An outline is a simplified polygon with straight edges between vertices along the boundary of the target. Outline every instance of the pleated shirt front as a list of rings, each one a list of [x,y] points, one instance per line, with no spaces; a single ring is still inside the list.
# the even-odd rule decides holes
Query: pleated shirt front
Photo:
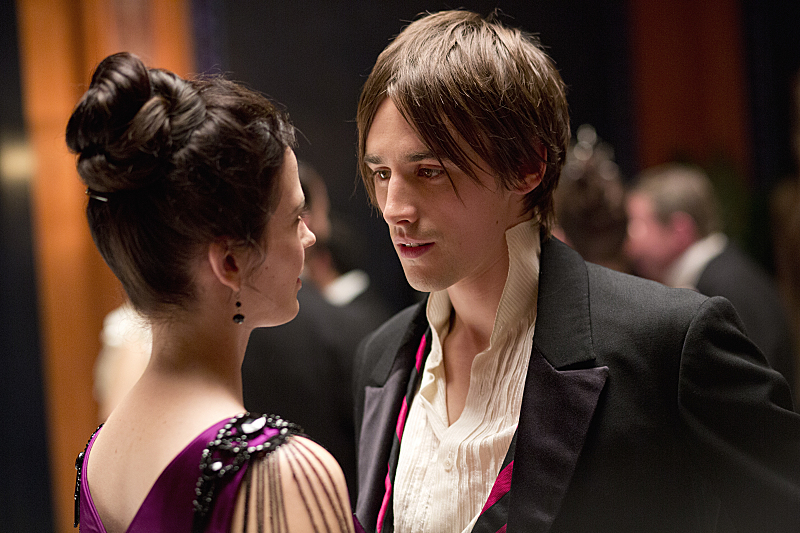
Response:
[[[463,411],[457,421],[451,425],[448,420],[442,344],[447,334],[452,306],[446,291],[431,293],[426,314],[432,330],[431,352],[424,368],[419,389],[410,409],[403,436],[394,488],[395,531],[399,533],[421,533],[425,532],[458,533],[470,531],[485,503],[507,451],[518,422],[535,325],[538,284],[540,244],[538,223],[526,221],[506,231],[509,254],[509,273],[498,308],[488,348],[476,356],[472,363],[469,389]]]

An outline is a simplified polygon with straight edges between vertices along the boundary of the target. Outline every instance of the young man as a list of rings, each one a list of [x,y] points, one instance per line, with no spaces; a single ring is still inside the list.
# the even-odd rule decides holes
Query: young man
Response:
[[[569,120],[562,79],[532,37],[465,11],[430,14],[409,25],[381,54],[362,91],[358,113],[360,165],[367,191],[384,216],[408,281],[418,290],[431,292],[426,302],[399,313],[360,345],[355,374],[359,493],[356,515],[367,530],[407,532],[516,531],[591,532],[714,531],[717,525],[735,523],[739,531],[796,531],[800,518],[800,418],[794,413],[787,384],[746,337],[730,303],[670,288],[588,264],[567,246],[551,237],[552,199],[569,139]]]

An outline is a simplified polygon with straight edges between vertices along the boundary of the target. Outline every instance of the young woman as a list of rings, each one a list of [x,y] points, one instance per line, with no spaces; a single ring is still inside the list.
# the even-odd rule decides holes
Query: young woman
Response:
[[[143,376],[91,439],[77,463],[76,518],[84,532],[139,531],[352,531],[353,525],[344,478],[336,461],[321,447],[300,434],[299,427],[273,416],[244,413],[240,369],[250,333],[255,327],[279,325],[295,317],[305,249],[316,241],[302,220],[304,199],[293,152],[294,131],[286,116],[264,97],[222,78],[185,80],[165,70],[147,69],[137,57],[123,52],[104,59],[95,72],[89,89],[78,104],[66,128],[67,145],[77,156],[78,171],[88,190],[87,218],[96,246],[125,289],[134,307],[150,321],[153,334],[152,356]]]

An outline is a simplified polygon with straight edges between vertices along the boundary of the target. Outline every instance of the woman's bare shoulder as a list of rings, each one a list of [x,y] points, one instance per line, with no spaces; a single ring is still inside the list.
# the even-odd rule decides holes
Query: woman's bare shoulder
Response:
[[[340,533],[353,531],[353,522],[346,483],[340,467],[334,457],[320,445],[309,439],[301,436],[292,436],[281,447],[269,454],[252,461],[240,490],[230,531],[261,531],[274,533],[315,531]]]

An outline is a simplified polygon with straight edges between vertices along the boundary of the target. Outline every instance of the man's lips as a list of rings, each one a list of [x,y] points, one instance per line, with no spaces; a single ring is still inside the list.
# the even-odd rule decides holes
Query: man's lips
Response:
[[[418,258],[428,252],[433,247],[434,243],[430,242],[397,242],[396,245],[398,252],[401,258],[412,259]]]

